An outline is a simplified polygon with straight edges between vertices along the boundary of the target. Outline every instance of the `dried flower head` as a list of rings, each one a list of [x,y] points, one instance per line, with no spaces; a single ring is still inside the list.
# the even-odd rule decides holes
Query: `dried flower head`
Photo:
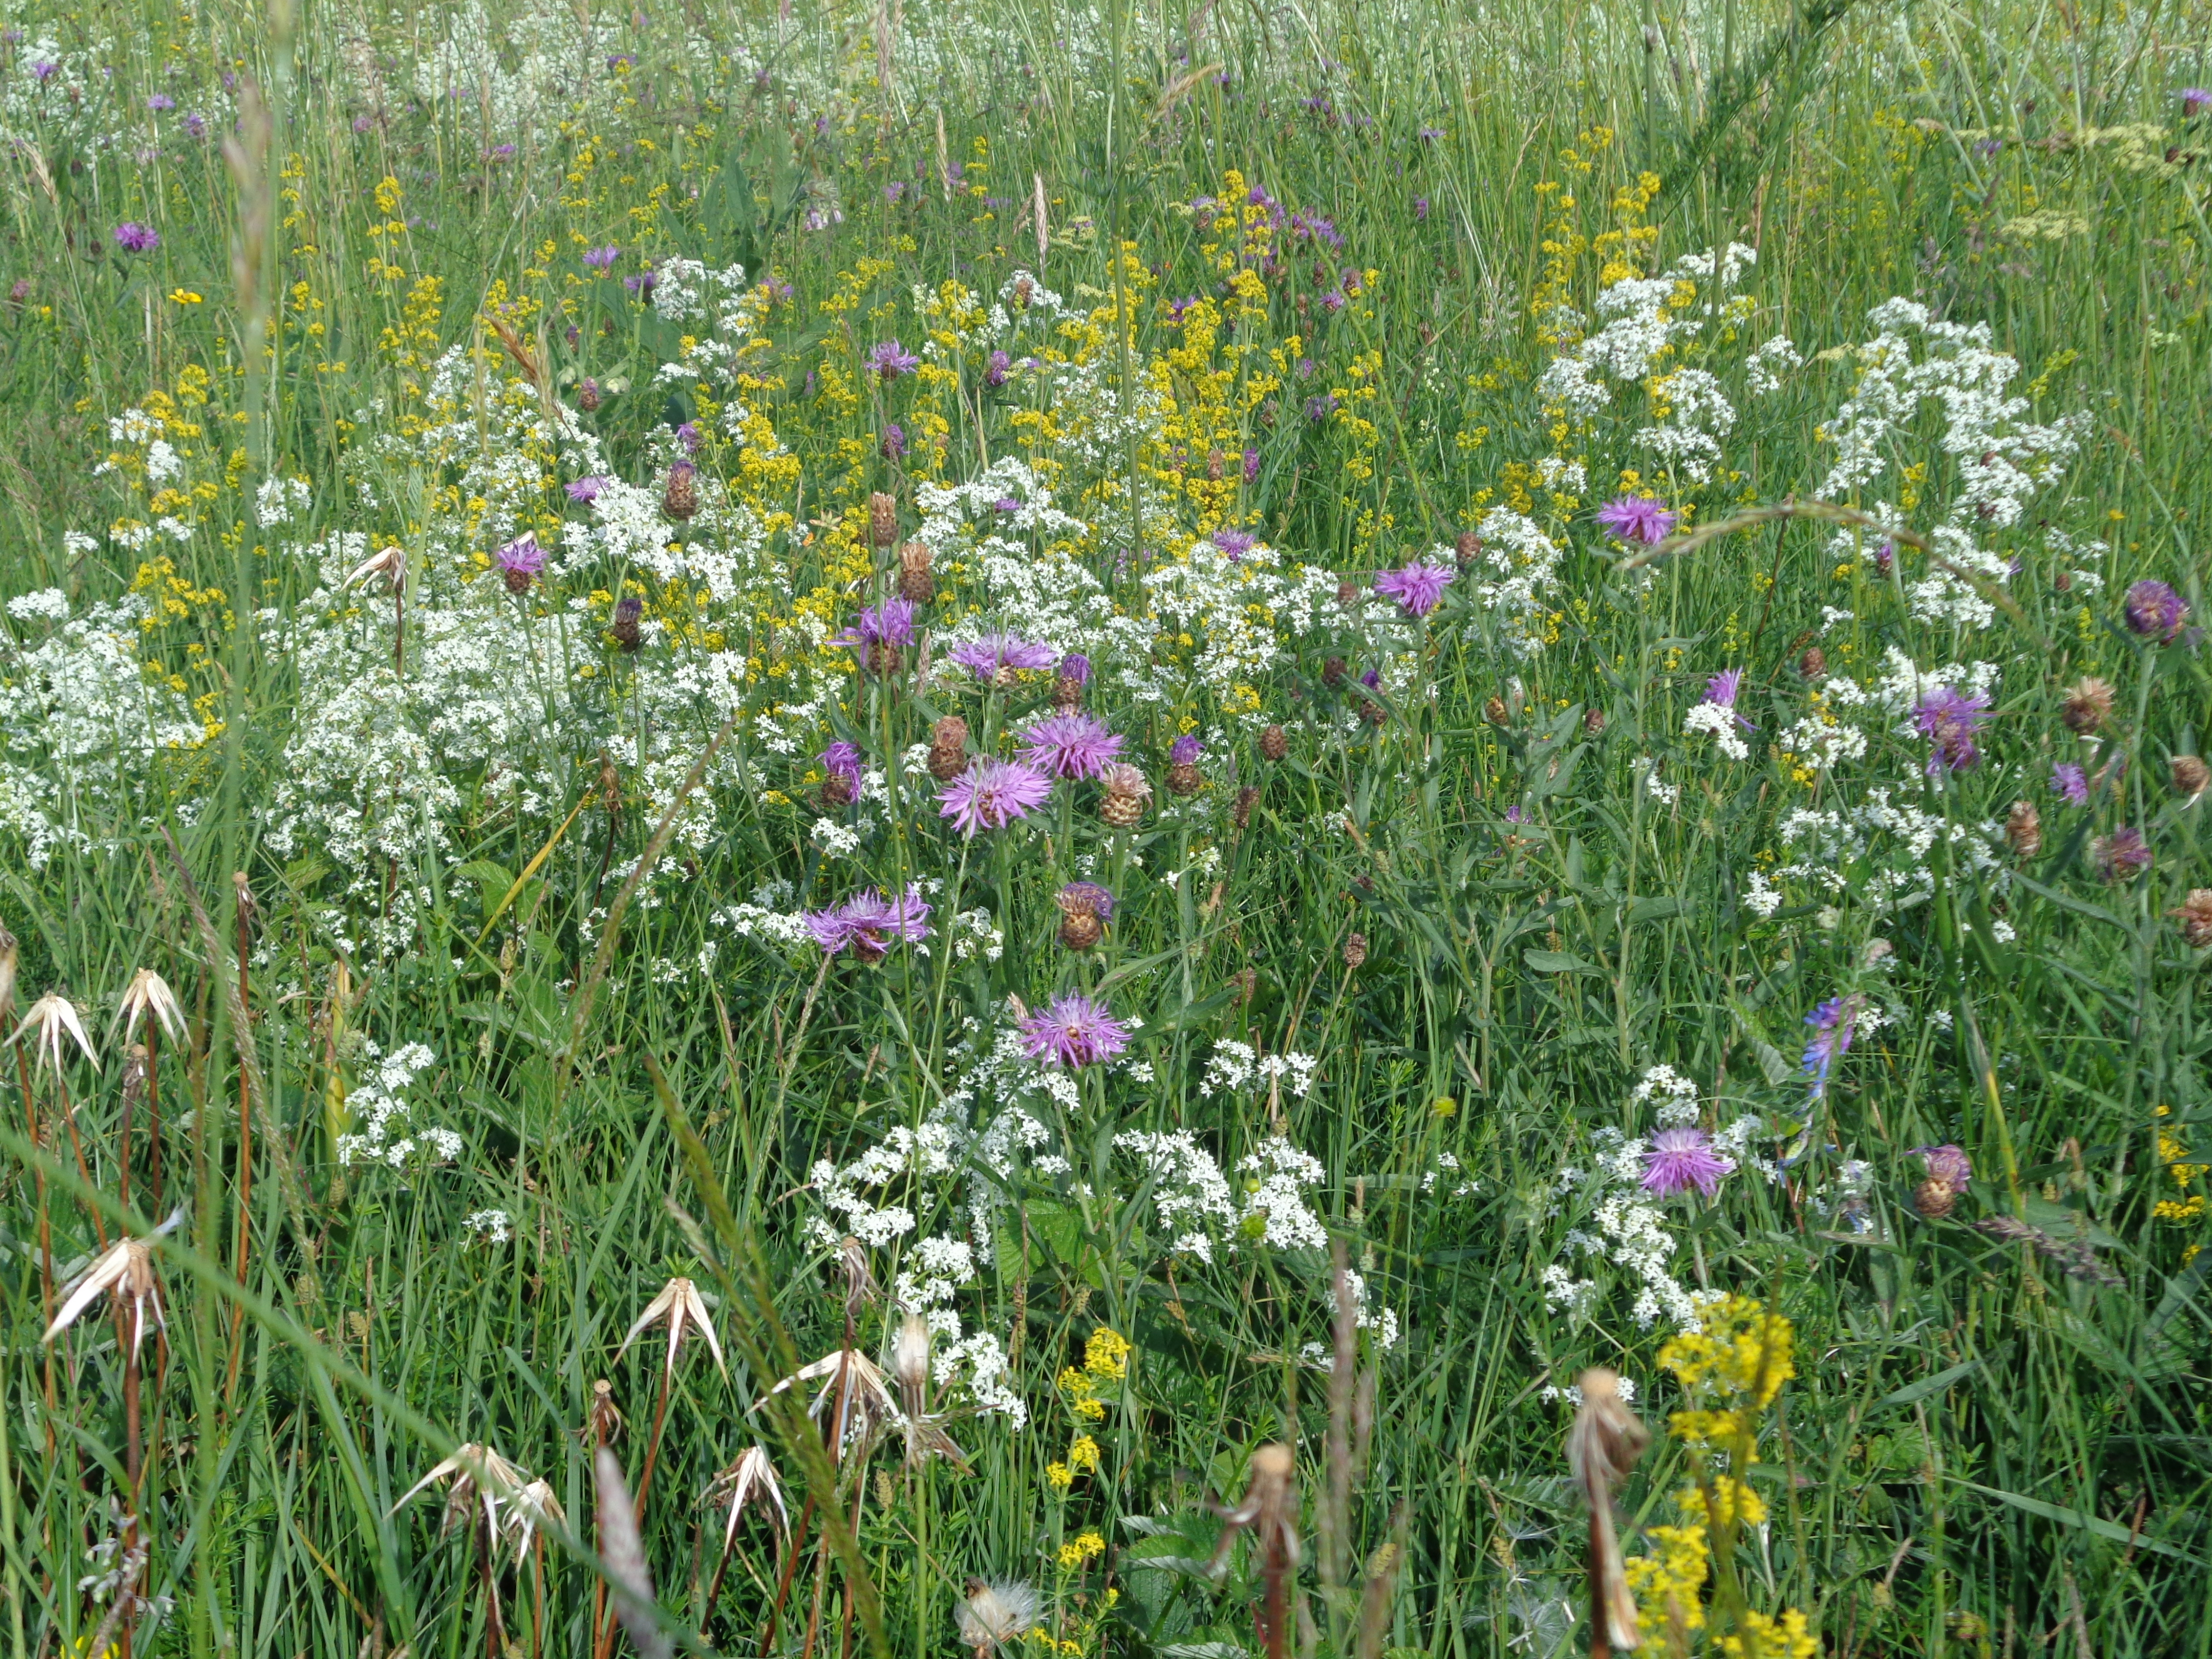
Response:
[[[2129,629],[2139,635],[2170,642],[2180,631],[2190,614],[2190,606],[2172,587],[2161,581],[2146,579],[2131,585],[2124,596],[2123,615]]]
[[[2124,826],[2092,841],[2089,850],[2091,862],[2103,878],[2112,883],[2132,880],[2151,864],[2153,855],[2141,830],[2131,826]]]
[[[609,631],[619,647],[626,653],[636,653],[642,642],[641,624],[644,607],[642,599],[635,595],[625,595],[616,605]]]
[[[1368,942],[1364,933],[1355,931],[1348,934],[1343,945],[1341,954],[1344,965],[1349,969],[1356,970],[1364,964],[1368,954]]]
[[[179,1040],[184,1033],[184,1017],[172,989],[160,974],[143,967],[135,972],[122,997],[111,1030],[111,1038],[118,1029],[127,1040],[135,1036],[141,1023],[151,1016],[172,1042]],[[0,1008],[4,1008],[9,999],[3,989],[0,991]]]
[[[1620,1377],[1608,1369],[1595,1368],[1583,1371],[1577,1384],[1581,1401],[1565,1446],[1571,1473],[1588,1509],[1589,1522],[1589,1570],[1593,1608],[1604,1619],[1606,1645],[1614,1650],[1633,1649],[1640,1644],[1634,1600],[1627,1585],[1613,1517],[1613,1496],[1650,1443],[1650,1431],[1620,1399]]]
[[[481,1518],[489,1539],[498,1535],[498,1506],[517,1495],[527,1482],[526,1474],[487,1445],[464,1443],[399,1498],[389,1513],[394,1514],[415,1497],[434,1484],[447,1486],[447,1506],[441,1528],[442,1534]]]
[[[2203,758],[2194,755],[2180,755],[2173,757],[2171,763],[2171,781],[2175,791],[2193,802],[2212,784],[2212,769]]]
[[[2192,949],[2202,949],[2212,945],[2212,889],[2199,888],[2191,890],[2184,902],[2166,914],[2178,921],[2185,943]]]
[[[2104,680],[2092,677],[2084,678],[2066,690],[2061,713],[2062,723],[2075,733],[2087,737],[2100,729],[2113,710],[2115,694],[2113,686]]]
[[[933,599],[934,592],[932,549],[917,540],[906,543],[900,550],[897,588],[899,597],[913,605],[926,604]]]
[[[2004,833],[2007,842],[2019,858],[2032,858],[2040,850],[2042,840],[2039,814],[2032,803],[2025,800],[2014,802],[2007,814]]]
[[[1816,644],[1807,647],[1800,658],[1798,666],[1801,678],[1808,684],[1822,678],[1826,673],[1826,660],[1823,648]]]
[[[884,491],[873,491],[869,497],[869,534],[871,545],[878,548],[890,547],[896,540],[896,503],[892,496]]]
[[[60,1304],[41,1340],[48,1345],[70,1327],[106,1293],[111,1296],[129,1322],[131,1351],[134,1359],[139,1352],[149,1310],[157,1328],[167,1330],[159,1280],[153,1267],[153,1251],[159,1240],[181,1224],[187,1212],[180,1206],[147,1237],[124,1237],[97,1256],[85,1270],[59,1291]]]
[[[1348,665],[1343,657],[1331,656],[1325,659],[1321,674],[1322,684],[1328,689],[1334,690],[1341,686],[1349,676]]]
[[[1948,1218],[1956,1207],[1957,1189],[1949,1183],[1931,1176],[1920,1182],[1913,1189],[1913,1202],[1916,1210],[1923,1218],[1930,1220],[1941,1220]]]
[[[719,1371],[727,1375],[719,1342],[709,1313],[695,1284],[689,1278],[672,1277],[629,1329],[617,1352],[618,1358],[648,1326],[665,1320],[669,1329],[665,1367],[672,1373],[687,1325],[696,1326],[706,1341]]]
[[[1123,763],[1108,767],[1099,778],[1104,792],[1100,808],[1101,817],[1110,827],[1129,829],[1140,822],[1152,799],[1152,788],[1143,772],[1133,765]]]
[[[1288,738],[1283,726],[1279,724],[1271,724],[1261,732],[1257,742],[1257,749],[1261,757],[1271,763],[1279,763],[1286,757],[1289,749]]]
[[[696,466],[689,460],[678,459],[672,464],[665,483],[662,507],[666,516],[680,523],[688,520],[698,512],[700,499]]]
[[[1036,1622],[1038,1603],[1036,1590],[1025,1583],[971,1577],[964,1582],[963,1598],[955,1613],[961,1641],[981,1659],[981,1656],[1019,1644]]]
[[[74,1005],[57,992],[50,992],[33,1003],[9,1042],[20,1042],[27,1033],[33,1036],[34,1060],[40,1069],[60,1069],[68,1041],[72,1039],[97,1073],[100,1065]]]
[[[725,1504],[726,1508],[724,1547],[726,1551],[733,1540],[739,1518],[746,1509],[757,1507],[768,1516],[779,1536],[788,1535],[789,1522],[781,1482],[766,1449],[757,1443],[743,1453],[732,1463],[715,1474],[702,1500],[705,1504]]]

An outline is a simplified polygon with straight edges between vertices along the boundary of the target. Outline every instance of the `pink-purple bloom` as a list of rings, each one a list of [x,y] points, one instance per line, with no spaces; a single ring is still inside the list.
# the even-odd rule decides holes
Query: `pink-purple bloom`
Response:
[[[1080,994],[1062,995],[1020,1022],[1024,1047],[1030,1056],[1043,1064],[1073,1068],[1111,1060],[1127,1047],[1130,1033],[1127,1026],[1113,1018],[1108,1006]]]
[[[2051,786],[2053,791],[2071,805],[2085,805],[2088,797],[2088,784],[2085,769],[2081,764],[2061,763],[2054,765],[2051,779]]]
[[[2191,612],[2188,605],[2172,586],[2161,581],[2148,579],[2137,581],[2126,591],[2123,611],[2128,627],[2138,635],[2169,641],[2178,635]]]
[[[1092,677],[1092,666],[1087,656],[1079,653],[1069,653],[1061,659],[1057,669],[1057,678],[1079,685],[1087,684]]]
[[[547,560],[547,552],[529,532],[497,549],[495,558],[498,566],[502,571],[533,575],[542,570]]]
[[[1060,898],[1069,905],[1087,906],[1102,921],[1111,921],[1116,902],[1109,891],[1097,884],[1078,881],[1065,884],[1061,891]]]
[[[968,669],[979,679],[992,681],[1004,670],[1042,670],[1054,665],[1056,653],[1050,646],[1024,640],[1006,632],[996,632],[953,647],[948,653],[951,661]]]
[[[996,830],[1026,816],[1050,796],[1052,780],[1024,762],[979,757],[965,772],[948,781],[940,793],[940,816],[951,820],[963,834],[971,837],[980,830]]]
[[[1912,1155],[1922,1157],[1928,1178],[1945,1183],[1955,1190],[1963,1191],[1969,1184],[1972,1173],[1970,1158],[1958,1145],[1947,1143],[1913,1148]]]
[[[1963,695],[1949,686],[1938,686],[1927,693],[1914,709],[1918,729],[1934,745],[1925,768],[1929,776],[1972,769],[1981,758],[1975,740],[1978,731],[1990,718],[1990,702],[1984,695]]]
[[[1814,1034],[1807,1044],[1802,1059],[1802,1069],[1814,1100],[1824,1097],[1833,1067],[1850,1049],[1864,1004],[1863,996],[1855,994],[1825,1000],[1806,1017],[1806,1024],[1813,1027]]]
[[[901,375],[915,372],[920,366],[920,358],[906,351],[896,337],[878,343],[868,355],[866,362],[884,382],[893,381]]]
[[[1757,727],[1735,709],[1744,671],[1732,668],[1709,677],[1704,702],[1729,709],[1737,726],[1747,731],[1755,731]]]
[[[2212,90],[2201,88],[2187,88],[2178,94],[2185,117],[2194,117],[2212,107]]]
[[[597,500],[615,482],[612,478],[601,475],[586,475],[570,482],[566,487],[566,492],[571,499],[581,503],[589,503]]]
[[[1735,1170],[1735,1162],[1715,1150],[1706,1131],[1692,1127],[1662,1128],[1653,1133],[1644,1156],[1645,1167],[1640,1185],[1662,1199],[1694,1188],[1707,1199],[1715,1195],[1720,1179]]]
[[[602,271],[611,269],[619,258],[619,247],[612,244],[586,252],[581,261],[587,266]]]
[[[1374,592],[1395,601],[1411,617],[1425,617],[1436,607],[1457,574],[1452,568],[1415,561],[1397,570],[1382,573],[1375,579]]]
[[[860,750],[853,743],[842,740],[831,743],[817,757],[827,776],[842,778],[854,793],[857,793],[861,786],[863,778]]]
[[[893,902],[879,890],[862,891],[835,908],[805,914],[805,926],[825,955],[833,957],[850,947],[861,961],[879,961],[891,943],[920,941],[930,936],[927,923],[932,907],[921,898],[918,887],[910,884],[902,897]]]
[[[2131,826],[2124,826],[2091,842],[2091,858],[2103,878],[2115,882],[2132,879],[2152,863],[2152,853],[2141,830]]]
[[[137,222],[125,222],[115,228],[113,238],[118,246],[127,252],[142,253],[152,252],[160,246],[161,237],[153,228]]]
[[[1012,367],[1012,361],[1008,354],[1002,350],[994,350],[989,357],[984,376],[984,383],[988,388],[996,389],[1006,384]]]
[[[1656,498],[1625,495],[1602,505],[1595,515],[1600,528],[1620,541],[1656,544],[1668,537],[1680,517]]]
[[[1103,721],[1085,714],[1070,712],[1051,715],[1037,721],[1022,734],[1024,743],[1020,759],[1051,776],[1071,779],[1095,778],[1118,758],[1125,740],[1121,735],[1112,732]]]
[[[914,638],[915,605],[906,599],[893,597],[877,606],[862,609],[853,628],[830,640],[830,645],[849,647],[883,645],[902,647],[910,644]]]
[[[903,428],[896,422],[887,422],[879,446],[880,452],[884,459],[896,462],[902,459],[907,446]]]
[[[1195,733],[1187,733],[1175,740],[1170,748],[1170,761],[1172,765],[1182,766],[1194,764],[1204,750],[1203,741]]]
[[[1257,538],[1252,533],[1240,530],[1224,528],[1213,532],[1211,538],[1215,547],[1232,562],[1237,561],[1255,545]]]

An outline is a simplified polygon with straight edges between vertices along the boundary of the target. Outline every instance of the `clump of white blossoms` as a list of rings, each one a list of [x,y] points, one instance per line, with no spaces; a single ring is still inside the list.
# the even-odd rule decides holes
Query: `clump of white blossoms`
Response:
[[[464,1149],[460,1136],[447,1127],[416,1123],[404,1095],[418,1075],[435,1064],[433,1052],[422,1043],[409,1043],[384,1056],[374,1043],[368,1043],[362,1052],[373,1068],[346,1097],[346,1115],[354,1127],[337,1137],[337,1152],[341,1165],[380,1164],[395,1170],[454,1161]]]

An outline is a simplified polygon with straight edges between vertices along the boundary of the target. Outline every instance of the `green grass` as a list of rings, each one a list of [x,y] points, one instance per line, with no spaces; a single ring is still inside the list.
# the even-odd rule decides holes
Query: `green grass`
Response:
[[[492,1579],[520,1651],[590,1655],[597,1614],[590,1411],[602,1378],[634,1488],[661,1407],[665,1334],[629,1327],[672,1275],[704,1292],[727,1363],[688,1340],[673,1371],[641,1529],[669,1632],[717,1652],[962,1652],[954,1608],[971,1576],[1034,1583],[1068,1659],[1225,1659],[1263,1644],[1264,1548],[1196,1571],[1270,1440],[1297,1446],[1302,1652],[1536,1656],[1585,1640],[1583,1522],[1550,1391],[1607,1364],[1660,1437],[1621,1497],[1632,1557],[1700,1461],[1663,1431],[1676,1321],[1642,1319],[1619,1239],[1587,1254],[1615,1142],[1655,1107],[1631,1099],[1668,1065],[1747,1164],[1708,1200],[1661,1205],[1666,1270],[1692,1290],[1735,1291],[1791,1322],[1796,1375],[1767,1412],[1751,1481],[1770,1513],[1723,1540],[1713,1629],[1646,1648],[1719,1650],[1732,1600],[1803,1612],[1827,1652],[2199,1656],[2211,1650],[2203,953],[2169,915],[2211,878],[2200,819],[2170,777],[2208,724],[2205,659],[2130,631],[2130,584],[2167,581],[2203,617],[2206,123],[2177,94],[2211,77],[2185,12],[1731,5],[1692,18],[1626,7],[694,7],[483,32],[480,15],[94,6],[12,15],[0,321],[0,925],[16,939],[17,1009],[58,991],[81,1009],[100,1060],[38,1066],[32,1040],[1,1133],[0,1556],[10,1652],[87,1654],[124,1521],[126,1345],[104,1303],[44,1347],[52,1296],[122,1232],[179,1211],[151,1258],[167,1322],[143,1356],[140,1652],[386,1659],[493,1650],[482,1566],[436,1492],[395,1504],[462,1443],[543,1478],[568,1521]],[[1016,519],[1018,558],[940,536],[922,626],[1082,636],[1090,690],[1155,792],[1137,829],[1063,783],[1033,818],[963,840],[916,751],[959,713],[981,752],[1051,693],[872,673],[829,638],[898,572],[867,535],[872,492],[890,497],[900,541],[964,519],[988,526],[1004,471],[963,507],[925,492],[1017,459],[1067,522]],[[945,1307],[1005,1347],[1027,1426],[939,1390],[965,1464],[903,1462],[897,1429],[839,1467],[781,1376],[847,1328],[837,1240],[815,1168],[950,1123],[944,1167],[911,1162],[868,1196],[913,1230],[864,1254],[886,1292],[943,1236],[973,1250]],[[1986,325],[2027,408],[2077,448],[1972,544],[2018,568],[1985,628],[1929,619],[1920,540],[1946,522],[1982,454],[1924,405],[1880,443],[1887,467],[1836,505],[1895,504],[1893,567],[1878,532],[1749,510],[1818,499],[1885,300]],[[1563,415],[1546,367],[1591,329],[1607,263],[1662,272],[1705,248],[1756,246],[1748,302],[1653,372],[1711,372],[1738,415],[1705,481],[1639,436],[1668,386]],[[1189,1133],[1243,1210],[1277,1130],[1322,1172],[1302,1191],[1330,1243],[1212,1226],[1209,1262],[1117,1135]],[[1036,1143],[1018,1159],[966,1139],[1029,1079],[991,1045],[1078,989],[1138,1022],[1130,1057],[1024,1096]],[[1425,621],[1390,620],[1373,576],[1514,509],[1560,550],[1525,618],[1477,596],[1500,520]],[[1827,678],[1869,685],[1899,653],[1997,671],[1979,765],[1931,778],[1909,708],[1876,716]],[[780,941],[738,914],[927,883],[934,937],[879,965]],[[659,496],[685,421],[708,505],[655,539],[579,551],[596,514],[562,487],[596,470]],[[675,258],[744,264],[743,330],[663,316],[621,280]],[[1593,521],[1607,498],[1644,489],[1726,530],[1646,569]],[[743,1516],[726,1572],[709,1482],[750,1445],[768,1448],[801,1547]],[[136,969],[162,974],[182,1006],[155,1054],[156,1141],[112,1012]],[[419,1043],[429,1056],[400,1094],[451,1157],[341,1156],[371,1129],[380,1065]],[[1199,200],[1234,169],[1285,215],[1237,300],[1236,237]],[[1791,814],[1908,805],[1925,830],[1808,855]],[[1806,1018],[1832,998],[1881,1013],[1823,1094],[1805,1080]],[[1334,1247],[1399,1324],[1344,1331],[1353,1367],[1312,1363],[1336,1345]],[[1745,749],[1684,731],[1710,675],[1744,669]],[[824,807],[817,754],[848,740],[885,775],[859,807]],[[1223,1082],[1224,1042],[1317,1060],[1310,1087]],[[1117,900],[1103,943],[1066,948],[1056,895],[1080,878]],[[1007,301],[1008,380],[982,315],[1021,270],[1066,307],[1066,329]],[[1954,1143],[1973,1179],[1929,1218],[1916,1147]],[[1190,580],[1194,539],[1239,525],[1275,550]],[[484,572],[526,529],[556,555],[525,595]],[[388,544],[406,555],[403,640],[389,583],[345,579]],[[2063,719],[2070,686],[2112,688],[2094,746]],[[1755,396],[1747,359],[1785,335],[1804,362]],[[655,380],[703,335],[743,349],[726,366]],[[1864,751],[1823,764],[1804,750],[1824,708]],[[889,1364],[890,1297],[858,1310],[855,1345]],[[1198,793],[1173,793],[1169,746],[1206,738]],[[2132,879],[2099,867],[2123,827],[2151,854]],[[926,367],[888,381],[865,367],[895,337]],[[1071,1387],[1104,1326],[1134,1346]],[[2036,805],[2039,845],[1999,831],[2015,800]],[[623,648],[617,600],[643,601],[640,648]],[[2048,781],[2084,764],[2093,793],[2069,805]]]

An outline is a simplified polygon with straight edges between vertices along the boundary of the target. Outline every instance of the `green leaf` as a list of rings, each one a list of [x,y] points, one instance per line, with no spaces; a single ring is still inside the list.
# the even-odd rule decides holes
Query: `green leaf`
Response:
[[[2098,1536],[2174,1559],[2201,1568],[2208,1564],[2175,1547],[2101,1517],[1967,1480],[1957,1480],[1955,1484],[2036,1516],[2094,1534]]]
[[[1891,1407],[1908,1406],[1942,1392],[1978,1369],[1981,1362],[1977,1359],[1960,1363],[1932,1376],[1906,1385],[1877,1401],[1878,1407]]]
[[[1601,970],[1583,958],[1570,952],[1529,949],[1523,951],[1523,963],[1532,970],[1542,973],[1570,973],[1597,975]]]

